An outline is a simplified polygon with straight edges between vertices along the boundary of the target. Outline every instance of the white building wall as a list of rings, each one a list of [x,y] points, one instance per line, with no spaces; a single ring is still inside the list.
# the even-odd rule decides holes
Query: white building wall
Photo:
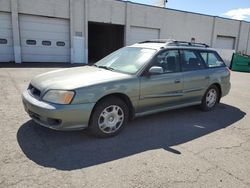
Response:
[[[125,12],[126,4],[123,2],[116,1],[112,0],[88,0],[88,19],[89,21],[106,23],[119,24],[124,25],[125,23],[125,16],[126,16]]]
[[[250,23],[227,19],[191,13],[168,9],[137,4],[126,1],[108,0],[0,0],[0,11],[5,12],[11,12],[11,2],[17,3],[17,9],[12,9],[17,11],[12,16],[12,21],[14,24],[13,33],[19,33],[18,27],[18,14],[25,14],[57,18],[70,19],[71,56],[74,56],[74,39],[82,32],[82,45],[85,52],[85,62],[87,58],[88,36],[88,21],[106,23],[118,24],[125,25],[125,43],[129,43],[131,33],[130,28],[134,26],[147,28],[158,29],[159,31],[160,38],[173,38],[179,40],[184,40],[189,41],[193,38],[195,38],[196,42],[201,42],[216,46],[216,40],[218,35],[224,36],[235,37],[236,41],[235,47],[237,51],[246,51],[250,55],[250,40],[249,31]],[[18,37],[14,37],[14,44],[18,49]],[[74,63],[74,58],[71,58],[71,62]],[[79,40],[77,44],[79,45]]]
[[[70,5],[69,0],[18,0],[18,9],[19,13],[25,14],[29,14],[45,16],[52,17],[65,18],[69,19],[69,11]]]
[[[214,25],[214,33],[212,46],[216,46],[216,42],[217,36],[222,36],[233,37],[236,39],[235,50],[238,44],[237,39],[238,41],[240,26],[240,21],[228,19],[216,17]]]
[[[246,22],[242,21],[240,26],[241,26],[239,35],[239,39],[238,48],[237,50],[243,52],[243,53],[247,52],[247,46],[250,29],[250,24]]]
[[[166,15],[165,30],[166,30],[165,37],[168,38],[173,38],[178,40],[191,41],[191,38],[195,38],[196,43],[197,42],[204,43],[211,45],[211,39],[213,27],[213,18],[208,16],[201,15],[175,11],[169,10]]]
[[[0,11],[9,12],[10,12],[11,7],[10,0],[0,0]]]

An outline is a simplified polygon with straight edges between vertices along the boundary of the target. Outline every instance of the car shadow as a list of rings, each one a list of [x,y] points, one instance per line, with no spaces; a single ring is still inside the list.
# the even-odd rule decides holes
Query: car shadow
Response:
[[[63,132],[51,130],[40,126],[30,120],[22,125],[19,129],[17,135],[17,140],[22,150],[29,159],[42,166],[46,167],[50,167],[62,170],[70,170],[79,169],[92,166],[119,159],[150,150],[162,148],[177,155],[182,153],[170,147],[172,147],[198,138],[229,126],[243,118],[246,114],[238,108],[224,104],[220,104],[214,111],[206,112],[202,112],[194,107],[190,107],[182,109],[165,112],[136,119],[128,124],[124,131],[115,137],[106,139],[99,139],[87,135],[85,131]]]

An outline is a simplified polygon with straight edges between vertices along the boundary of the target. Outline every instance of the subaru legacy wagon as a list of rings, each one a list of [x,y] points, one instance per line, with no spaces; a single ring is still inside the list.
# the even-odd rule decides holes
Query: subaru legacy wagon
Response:
[[[230,89],[230,72],[221,58],[216,51],[210,48],[205,44],[185,42],[172,40],[153,40],[142,42],[122,48],[112,53],[99,61],[92,66],[86,66],[57,70],[36,76],[30,83],[27,89],[23,92],[22,96],[24,107],[29,115],[36,123],[49,128],[57,130],[78,130],[87,128],[94,135],[100,137],[109,137],[118,134],[124,127],[128,120],[141,116],[173,109],[194,105],[199,105],[202,110],[207,111],[214,109],[222,97],[228,94]]]

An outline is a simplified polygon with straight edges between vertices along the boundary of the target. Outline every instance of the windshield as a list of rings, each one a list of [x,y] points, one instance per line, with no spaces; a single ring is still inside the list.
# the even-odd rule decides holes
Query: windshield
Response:
[[[112,53],[99,61],[94,65],[101,68],[105,68],[107,69],[126,73],[131,74],[135,74],[138,70],[144,66],[147,61],[151,59],[151,58],[156,52],[156,50],[152,49],[139,48],[135,47],[125,47],[123,48],[118,50]]]

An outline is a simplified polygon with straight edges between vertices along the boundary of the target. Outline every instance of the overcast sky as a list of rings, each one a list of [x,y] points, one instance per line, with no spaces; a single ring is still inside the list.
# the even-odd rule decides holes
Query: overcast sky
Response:
[[[168,0],[167,7],[169,8],[187,11],[206,14],[216,16],[218,16],[242,20],[250,21],[250,0]],[[140,3],[153,5],[158,0],[129,0],[131,1]]]

